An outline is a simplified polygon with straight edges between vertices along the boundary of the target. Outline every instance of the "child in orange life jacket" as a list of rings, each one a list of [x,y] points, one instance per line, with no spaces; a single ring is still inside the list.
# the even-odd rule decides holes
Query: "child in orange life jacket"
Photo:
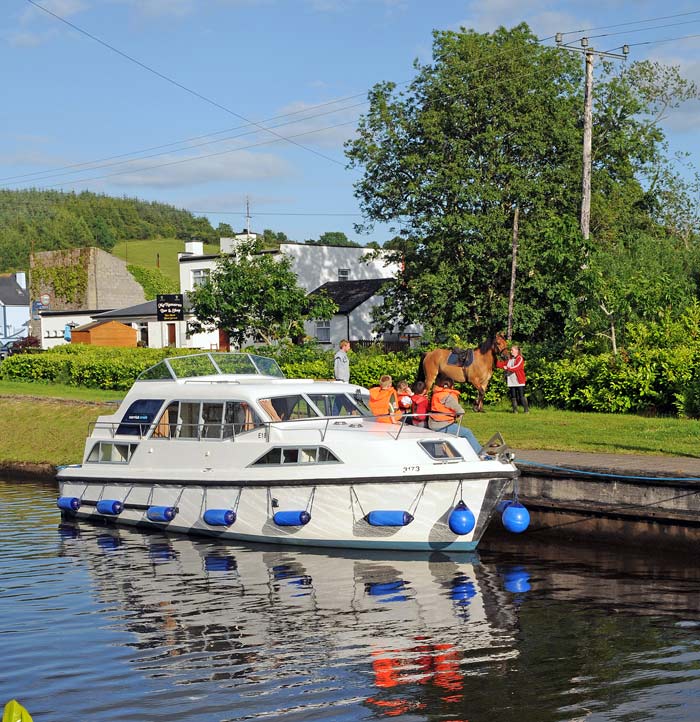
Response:
[[[393,381],[391,376],[387,375],[383,375],[380,379],[379,385],[369,388],[369,407],[378,422],[389,423],[399,423],[401,412],[399,409],[398,396],[396,391],[393,386]]]
[[[460,425],[459,420],[465,412],[458,402],[459,392],[455,389],[453,379],[441,374],[437,378],[431,397],[430,412],[428,425],[430,429],[456,435],[467,439],[474,450],[479,454],[481,446],[469,428]]]
[[[396,389],[398,398],[399,408],[403,414],[411,414],[412,410],[412,398],[413,392],[406,381],[402,380],[397,385]],[[412,423],[410,416],[405,422],[409,424]]]
[[[427,414],[429,402],[426,392],[426,384],[422,381],[417,381],[414,385],[414,392],[411,398],[412,401],[413,425],[424,427],[427,426]]]

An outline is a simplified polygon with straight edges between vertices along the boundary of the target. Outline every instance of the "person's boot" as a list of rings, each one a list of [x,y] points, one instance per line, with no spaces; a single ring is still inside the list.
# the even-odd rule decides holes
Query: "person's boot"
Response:
[[[524,413],[529,413],[529,405],[526,397],[523,394],[523,401]]]

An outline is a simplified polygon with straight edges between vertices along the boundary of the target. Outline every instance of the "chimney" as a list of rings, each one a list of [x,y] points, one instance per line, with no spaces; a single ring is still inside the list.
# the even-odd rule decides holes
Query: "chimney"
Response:
[[[185,253],[192,255],[203,255],[203,242],[199,240],[190,240],[185,243]]]
[[[27,287],[26,282],[26,272],[16,272],[15,275],[15,279],[17,284],[22,290],[26,290]]]

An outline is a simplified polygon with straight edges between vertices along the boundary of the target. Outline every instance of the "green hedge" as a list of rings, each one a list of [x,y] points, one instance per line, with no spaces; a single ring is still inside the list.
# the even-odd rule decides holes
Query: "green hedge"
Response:
[[[541,360],[528,363],[528,393],[538,402],[569,410],[671,414],[698,417],[700,410],[700,347],[693,345],[668,349],[654,349],[634,350],[613,355],[580,356],[551,362]]]
[[[700,343],[691,339],[686,346],[663,349],[630,350],[619,354],[582,355],[551,361],[526,356],[527,392],[534,405],[548,405],[567,410],[669,414],[700,417]],[[69,344],[41,353],[16,354],[0,363],[0,379],[53,382],[112,390],[127,390],[139,373],[168,356],[202,352],[197,350],[95,347]],[[420,356],[416,353],[384,353],[371,349],[350,353],[351,383],[366,387],[374,386],[383,374],[390,374],[396,382],[404,378],[411,384],[416,377]],[[333,377],[333,353],[308,344],[304,346],[288,346],[249,349],[255,353],[274,357],[287,377],[298,378],[329,379]],[[486,403],[491,405],[507,395],[504,373],[496,369],[486,396]],[[476,398],[476,390],[462,383],[460,387],[465,407]]]

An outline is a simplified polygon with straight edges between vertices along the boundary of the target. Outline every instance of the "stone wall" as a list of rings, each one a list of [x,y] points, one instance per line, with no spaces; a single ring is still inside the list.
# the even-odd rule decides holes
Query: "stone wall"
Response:
[[[33,253],[30,262],[30,289],[31,301],[40,301],[43,295],[48,298],[47,308],[52,311],[85,310],[108,310],[137,304],[146,301],[142,288],[127,270],[125,262],[100,249],[90,247]]]

